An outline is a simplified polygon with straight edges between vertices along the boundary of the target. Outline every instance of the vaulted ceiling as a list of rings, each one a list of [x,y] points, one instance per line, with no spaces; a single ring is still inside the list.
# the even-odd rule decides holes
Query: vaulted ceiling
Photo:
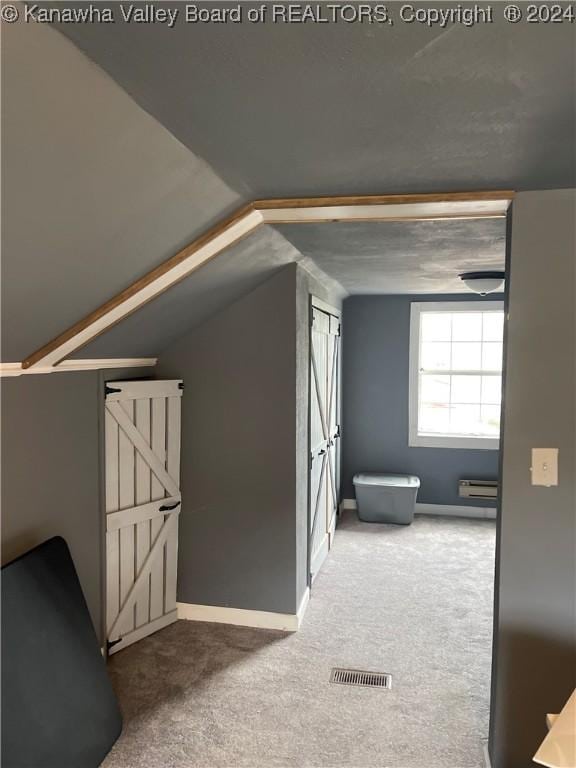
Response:
[[[80,349],[74,358],[124,357],[128,348],[134,356],[155,356],[186,331],[246,294],[273,275],[277,270],[290,263],[303,261],[302,255],[271,227],[264,227],[238,243],[226,249],[218,257],[207,262],[201,269],[131,315],[86,346]]]
[[[573,186],[575,177],[575,25],[507,23],[497,2],[492,23],[442,28],[399,21],[399,3],[391,3],[395,24],[337,23],[272,23],[270,13],[266,23],[186,23],[182,12],[173,28],[158,23],[66,24],[59,29],[111,75],[130,95],[194,152],[204,158],[231,187],[246,198],[263,197],[511,188],[518,190]],[[261,6],[257,3],[243,3],[244,10]],[[214,2],[203,6],[231,6]]]
[[[18,362],[172,255],[242,203],[240,197],[199,158],[133,102],[126,93],[51,27],[34,23],[5,25],[2,32],[2,360]],[[254,242],[242,242],[196,280],[152,304],[155,320],[147,326],[150,339],[142,336],[140,313],[124,322],[131,334],[123,336],[123,328],[94,342],[102,356],[130,357],[158,352],[194,324],[233,301],[267,278],[275,267],[302,257],[278,234],[258,251]],[[121,329],[122,351],[115,340]]]
[[[3,361],[19,361],[173,254],[243,202],[255,197],[561,187],[575,185],[573,30],[566,25],[491,25],[441,30],[403,23],[391,28],[362,24],[178,24],[171,30],[160,24],[125,24],[118,18],[114,24],[67,24],[57,27],[29,22],[3,26],[2,54],[3,230],[2,237]],[[129,356],[157,353],[176,337],[256,286],[283,265],[297,260],[338,280],[349,292],[428,292],[459,289],[453,274],[468,267],[501,266],[504,254],[503,221],[454,224],[335,225],[267,228],[251,236],[82,350],[81,356]],[[65,2],[59,8],[87,4]]]

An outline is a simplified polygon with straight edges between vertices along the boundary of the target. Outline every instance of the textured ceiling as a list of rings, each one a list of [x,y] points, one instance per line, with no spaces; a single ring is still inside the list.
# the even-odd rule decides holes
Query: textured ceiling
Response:
[[[236,245],[226,250],[189,277],[79,351],[76,356],[82,358],[113,356],[123,357],[128,347],[137,356],[155,355],[183,333],[242,296],[273,275],[278,268],[293,262],[299,262],[325,283],[326,275],[350,293],[422,294],[426,293],[469,292],[458,278],[460,271],[487,268],[504,268],[505,250],[505,221],[501,219],[486,219],[477,221],[394,223],[347,223],[287,225],[260,228]]]
[[[58,28],[110,74],[137,101],[195,153],[207,160],[214,170],[243,197],[324,194],[381,193],[498,188],[532,189],[573,186],[575,173],[575,109],[574,24],[507,24],[496,2],[493,23],[442,28],[413,23],[378,24],[346,23],[185,23],[182,11],[173,29],[161,24],[126,24],[116,12],[116,24],[64,24]],[[397,15],[400,3],[390,3],[391,12]],[[165,2],[165,6],[184,8],[183,4]],[[259,3],[242,3],[245,14],[248,8]]]
[[[243,296],[271,277],[279,269],[288,264],[302,260],[300,255],[281,235],[270,228],[263,227],[220,254],[184,280],[113,327],[107,332],[73,355],[79,358],[124,357],[128,348],[133,356],[156,356],[184,333]]]
[[[483,269],[504,269],[506,226],[505,219],[483,219],[474,221],[384,222],[281,225],[276,228],[304,255],[312,259],[320,269],[336,280],[350,293],[385,293],[392,294],[468,292],[458,276],[459,272]]]
[[[158,24],[125,25],[119,20],[113,25],[64,25],[60,29],[110,74],[116,83],[49,25],[28,23],[4,25],[2,45],[3,213],[3,360],[19,361],[179,249],[247,198],[278,195],[453,190],[493,187],[540,188],[574,184],[574,75],[571,32],[560,25],[493,25],[488,28],[432,30],[413,24],[387,29],[363,25],[177,25],[172,31]],[[503,231],[447,229],[440,225],[335,225],[267,229],[246,240],[83,349],[79,356],[152,354],[271,275],[284,264],[297,261],[324,280],[326,273],[353,292],[435,292],[461,289],[453,274],[464,269],[503,265]]]

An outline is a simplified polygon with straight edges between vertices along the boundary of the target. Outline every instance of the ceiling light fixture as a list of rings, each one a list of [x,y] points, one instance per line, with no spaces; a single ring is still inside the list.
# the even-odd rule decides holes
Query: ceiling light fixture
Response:
[[[483,296],[495,292],[501,291],[505,280],[505,271],[475,271],[460,274],[459,276],[468,288],[472,291]]]

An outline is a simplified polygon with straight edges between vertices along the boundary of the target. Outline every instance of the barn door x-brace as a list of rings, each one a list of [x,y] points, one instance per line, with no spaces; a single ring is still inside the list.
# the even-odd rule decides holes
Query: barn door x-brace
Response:
[[[310,556],[310,579],[315,578],[332,544],[335,529],[339,492],[339,443],[340,387],[339,380],[340,320],[337,310],[317,306],[313,298],[310,344],[310,512],[309,548]]]
[[[106,618],[108,651],[113,653],[176,621],[176,588],[178,533],[178,516],[181,506],[180,481],[180,415],[183,384],[179,381],[139,381],[112,382],[106,385],[105,412],[106,560]]]

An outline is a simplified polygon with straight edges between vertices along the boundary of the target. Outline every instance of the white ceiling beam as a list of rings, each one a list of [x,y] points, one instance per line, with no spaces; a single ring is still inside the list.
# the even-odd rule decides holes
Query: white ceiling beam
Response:
[[[250,233],[262,223],[262,215],[250,207],[250,211],[244,209],[230,220],[210,231],[154,270],[148,273],[104,305],[23,361],[23,367],[28,368],[40,366],[49,367],[57,364],[132,313],[189,275],[195,270],[225,249]]]
[[[0,378],[11,377],[17,377],[23,375],[61,373],[77,371],[102,370],[107,369],[149,367],[155,367],[158,358],[152,357],[150,358],[115,358],[70,360],[64,361],[55,366],[35,366],[31,368],[23,368],[21,362],[7,363],[0,363]]]
[[[25,359],[21,365],[22,371],[49,372],[56,366],[61,370],[62,361],[122,320],[186,277],[220,253],[264,224],[328,222],[341,221],[418,221],[504,217],[514,194],[510,191],[446,193],[431,194],[311,198],[277,199],[259,200],[247,205],[213,228],[90,314]]]
[[[460,219],[501,218],[505,217],[509,202],[504,200],[485,201],[449,202],[387,204],[375,205],[316,206],[297,208],[278,208],[261,210],[265,224],[353,222],[387,222],[395,221],[399,222]]]

